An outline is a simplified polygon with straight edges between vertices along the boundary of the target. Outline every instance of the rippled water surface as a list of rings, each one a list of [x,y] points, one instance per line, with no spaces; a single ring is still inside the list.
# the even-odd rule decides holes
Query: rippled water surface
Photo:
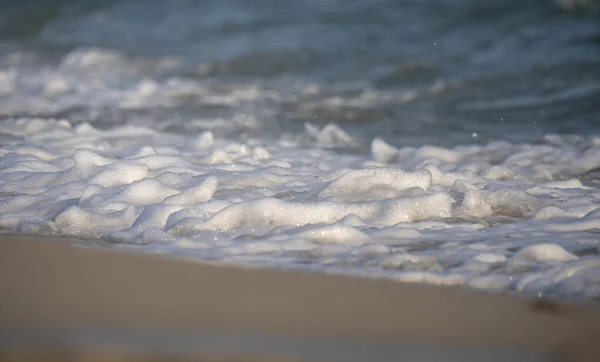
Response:
[[[0,53],[5,88],[19,93],[2,99],[0,116],[64,116],[105,126],[130,122],[133,117],[146,125],[177,132],[211,128],[194,121],[200,118],[236,118],[238,123],[227,128],[228,134],[267,130],[274,135],[301,130],[305,121],[324,124],[335,122],[363,140],[383,135],[395,145],[431,143],[449,145],[498,139],[534,142],[547,133],[586,133],[598,131],[600,60],[599,13],[597,3],[568,10],[551,1],[462,0],[442,1],[240,1],[130,0],[126,1],[14,1],[0,11]],[[173,89],[160,100],[142,99],[138,105],[124,104],[123,93],[135,91],[144,80],[161,92],[170,82]],[[250,88],[253,95],[239,95],[240,90]],[[51,88],[48,81],[63,82]],[[44,105],[38,100],[45,95]]]

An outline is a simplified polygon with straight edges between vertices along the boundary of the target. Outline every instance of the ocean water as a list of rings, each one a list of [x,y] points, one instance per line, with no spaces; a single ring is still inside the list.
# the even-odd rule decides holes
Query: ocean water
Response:
[[[335,273],[544,296],[599,300],[600,294],[600,4],[596,1],[363,0],[359,1],[191,0],[4,1],[0,6],[0,230],[93,239],[113,247],[201,260],[325,273]]]

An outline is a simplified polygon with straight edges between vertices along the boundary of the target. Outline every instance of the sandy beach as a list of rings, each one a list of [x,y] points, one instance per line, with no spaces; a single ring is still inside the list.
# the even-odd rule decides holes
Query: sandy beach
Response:
[[[405,284],[350,277],[214,265],[180,259],[114,251],[71,239],[2,234],[0,238],[1,271],[0,276],[2,345],[8,360],[23,347],[28,351],[60,350],[74,352],[78,360],[94,360],[95,352],[110,356],[117,346],[123,351],[150,351],[149,356],[183,356],[225,358],[240,355],[246,360],[256,357],[310,360],[331,360],[333,355],[347,361],[348,353],[355,361],[376,355],[378,360],[390,360],[409,352],[416,356],[427,356],[432,360],[454,360],[483,353],[495,360],[504,353],[516,360],[544,360],[569,352],[569,360],[574,360],[572,353],[598,351],[592,339],[600,335],[600,308],[594,304],[556,301],[438,287]],[[52,360],[35,353],[33,360]]]

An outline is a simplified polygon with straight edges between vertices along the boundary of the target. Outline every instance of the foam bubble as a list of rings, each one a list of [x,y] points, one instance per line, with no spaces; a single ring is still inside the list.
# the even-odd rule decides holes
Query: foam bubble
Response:
[[[387,168],[369,168],[358,170],[349,170],[326,186],[318,193],[317,198],[342,201],[363,201],[377,199],[393,198],[401,195],[404,190],[415,187],[427,190],[431,183],[431,173],[426,171],[419,171],[411,173],[403,171],[399,169]]]
[[[537,244],[524,248],[515,254],[514,258],[521,260],[550,261],[567,261],[577,259],[577,257],[563,249],[561,246],[554,244]]]

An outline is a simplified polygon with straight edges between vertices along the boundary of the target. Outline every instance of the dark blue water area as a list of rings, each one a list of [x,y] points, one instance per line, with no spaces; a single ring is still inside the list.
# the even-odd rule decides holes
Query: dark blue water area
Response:
[[[200,116],[231,117],[243,113],[271,119],[269,127],[281,132],[301,132],[306,121],[321,125],[334,122],[353,135],[367,140],[377,136],[395,144],[461,144],[500,139],[517,142],[537,142],[547,133],[586,135],[600,133],[600,5],[599,1],[537,0],[317,0],[297,1],[275,0],[133,0],[5,1],[0,4],[0,66],[39,68],[58,64],[64,56],[78,49],[94,48],[111,50],[128,59],[154,60],[172,57],[185,65],[168,72],[149,66],[139,70],[140,76],[158,80],[170,77],[211,82],[214,86],[255,85],[284,96],[249,101],[242,109],[237,105],[215,109],[201,102],[187,99],[177,106],[182,125],[189,119]],[[116,105],[108,112],[95,110],[93,122],[107,124],[127,122],[130,112]],[[95,106],[83,103],[54,115],[68,117]],[[159,119],[174,111],[148,108],[135,110]],[[170,131],[180,131],[186,128],[171,124]],[[21,54],[16,63],[13,54]]]

